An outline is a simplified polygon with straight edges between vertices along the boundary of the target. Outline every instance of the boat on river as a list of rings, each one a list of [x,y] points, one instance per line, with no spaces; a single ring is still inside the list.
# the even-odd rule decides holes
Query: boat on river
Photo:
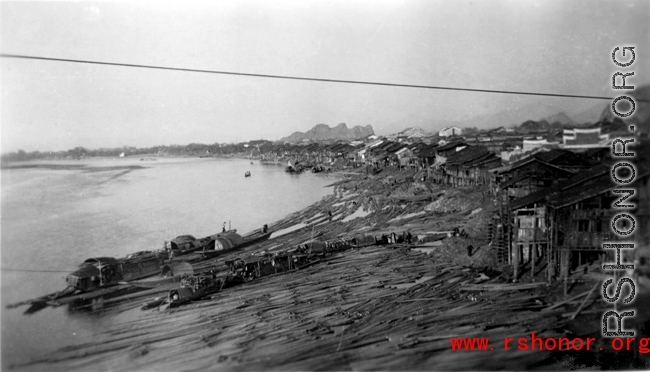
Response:
[[[217,269],[212,269],[198,273],[189,273],[183,274],[178,288],[170,290],[167,296],[156,298],[142,306],[143,310],[156,308],[161,311],[170,308],[174,308],[190,302],[203,299],[226,288],[254,280],[261,277],[297,270],[315,262],[314,257],[302,251],[285,252],[253,254],[244,259],[240,258],[224,262],[229,269],[228,273],[220,277],[217,276]]]
[[[140,307],[144,310],[156,308],[160,310],[177,307],[190,302],[203,299],[226,288],[253,281],[259,278],[295,271],[317,263],[328,256],[341,251],[352,248],[360,248],[378,244],[378,240],[374,236],[366,235],[353,236],[322,241],[316,240],[298,246],[293,249],[286,251],[270,252],[266,251],[249,254],[245,257],[239,257],[232,260],[226,260],[225,264],[230,272],[218,278],[216,268],[204,272],[196,273],[189,271],[182,276],[179,287],[171,290],[166,297],[158,297]]]
[[[290,173],[300,173],[304,170],[303,169],[301,166],[297,165],[295,166],[289,166],[285,167],[285,172]]]
[[[245,177],[250,177],[251,175],[250,171],[246,171],[248,172],[245,172]]]
[[[313,173],[319,173],[325,171],[325,167],[322,165],[317,165],[313,167],[311,171]]]
[[[95,257],[87,259],[81,264],[77,270],[69,274],[66,278],[67,287],[60,291],[37,298],[6,306],[12,308],[27,304],[31,306],[27,313],[35,312],[48,305],[57,306],[81,297],[85,299],[109,295],[113,292],[124,290],[125,285],[132,281],[157,275],[173,276],[187,272],[187,262],[195,262],[215,257],[223,253],[242,248],[268,239],[272,233],[266,227],[246,236],[242,236],[232,230],[197,239],[190,235],[179,236],[165,244],[165,249],[154,251],[141,251],[128,255],[124,258],[102,257]]]
[[[197,300],[216,292],[220,291],[226,283],[226,278],[218,278],[216,269],[208,271],[191,275],[184,274],[181,278],[179,287],[170,291],[167,297],[156,300],[152,303],[145,305],[145,308],[152,308],[157,305],[160,311],[169,308],[173,308],[192,301]]]
[[[69,286],[80,292],[86,292],[95,290],[99,288],[152,276],[160,272],[165,262],[168,258],[168,254],[163,251],[140,251],[122,258],[102,257],[89,258],[80,265],[79,269],[73,272],[66,277],[66,281]]]
[[[244,236],[237,234],[237,230],[235,229],[205,237],[198,240],[191,235],[185,235],[179,236],[167,243],[166,246],[169,251],[170,260],[193,253],[197,253],[206,258],[210,258],[215,256],[232,250],[242,248],[266,240],[271,236],[272,232],[267,229],[262,229],[248,235]],[[182,258],[176,261],[183,261]]]

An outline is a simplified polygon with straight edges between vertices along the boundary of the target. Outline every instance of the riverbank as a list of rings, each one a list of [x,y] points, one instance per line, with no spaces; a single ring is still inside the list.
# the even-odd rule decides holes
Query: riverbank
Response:
[[[408,231],[419,240],[412,244],[399,243],[348,250],[303,270],[266,278],[222,291],[208,299],[165,312],[138,309],[145,301],[165,293],[164,287],[105,303],[100,314],[129,314],[97,336],[99,341],[65,347],[45,358],[15,367],[19,370],[235,370],[380,370],[555,369],[591,368],[602,363],[607,353],[579,353],[575,354],[505,349],[505,338],[530,337],[533,331],[539,337],[586,337],[600,331],[600,295],[588,292],[599,279],[594,266],[573,271],[569,298],[563,297],[561,285],[548,286],[537,269],[537,277],[524,272],[519,283],[512,283],[512,273],[497,264],[487,236],[493,202],[486,190],[441,188],[433,184],[416,181],[413,173],[386,170],[377,176],[333,173],[335,194],[269,225],[276,232],[268,242],[251,247],[246,251],[283,250],[313,239],[327,239],[361,233],[378,236]],[[491,338],[488,350],[451,351],[450,339],[459,337]],[[197,264],[196,269],[216,266],[225,272],[224,261],[243,253],[235,252]]]

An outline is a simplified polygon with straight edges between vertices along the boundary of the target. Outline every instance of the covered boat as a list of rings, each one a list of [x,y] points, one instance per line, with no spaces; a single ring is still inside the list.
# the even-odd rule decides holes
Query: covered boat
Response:
[[[182,235],[177,237],[166,243],[166,247],[170,250],[170,258],[176,257],[187,254],[199,251],[216,250],[226,250],[234,248],[238,245],[244,244],[244,240],[242,236],[236,233],[236,229],[212,235],[197,240],[193,235]]]
[[[376,240],[374,236],[366,235],[357,235],[352,237],[351,241],[351,245],[354,247],[362,247],[374,245],[376,244]]]
[[[319,173],[325,171],[325,167],[322,165],[317,165],[313,167],[311,171],[313,172],[311,173]]]
[[[174,289],[169,292],[166,302],[161,305],[163,308],[168,307],[176,307],[188,302],[199,299],[213,293],[217,292],[223,288],[224,283],[224,279],[217,278],[216,274],[216,270],[211,270],[203,273],[192,275],[184,275],[182,276],[179,288]]]
[[[217,234],[202,239],[194,240],[186,238],[177,241],[176,245],[171,245],[172,252],[169,257],[173,257],[167,264],[163,266],[161,274],[164,276],[173,276],[188,272],[187,263],[182,261],[198,261],[209,258],[213,258],[224,253],[266,240],[271,236],[272,232],[263,229],[258,232],[243,237],[235,232],[235,230]],[[184,257],[179,257],[182,255],[188,255]],[[178,242],[182,243],[179,246]]]
[[[77,290],[85,292],[124,281],[129,281],[155,275],[160,272],[164,262],[165,256],[162,252],[140,251],[121,259],[109,257],[100,257],[90,258],[86,260],[80,265],[79,269],[73,272],[66,277],[66,281],[69,286]]]
[[[63,290],[33,299],[9,305],[11,308],[28,304],[33,306],[27,312],[34,312],[50,304],[57,307],[62,301],[81,297],[88,298],[88,292],[92,292],[98,296],[104,296],[128,287],[127,282],[161,274],[167,276],[194,275],[192,265],[188,262],[199,261],[213,257],[227,251],[244,247],[268,239],[272,233],[266,225],[261,229],[244,237],[232,230],[198,239],[191,235],[182,235],[165,243],[165,250],[153,251],[141,251],[130,254],[123,258],[103,257],[95,257],[87,259],[73,272],[66,277],[67,287]]]
[[[244,281],[249,281],[257,278],[298,269],[310,263],[312,260],[310,255],[302,252],[276,252],[272,253],[254,254],[244,258],[238,258],[224,262],[229,268],[234,278],[238,278]]]

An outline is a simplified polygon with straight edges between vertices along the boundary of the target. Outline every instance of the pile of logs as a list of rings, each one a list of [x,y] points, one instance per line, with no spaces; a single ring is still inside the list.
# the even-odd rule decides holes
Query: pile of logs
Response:
[[[446,262],[434,262],[425,254],[408,249],[373,246],[343,252],[307,269],[270,277],[224,290],[210,298],[169,312],[144,311],[133,320],[114,325],[98,336],[96,342],[64,348],[46,360],[37,361],[25,367],[32,368],[46,362],[49,369],[126,370],[198,370],[227,368],[237,370],[281,369],[286,370],[379,370],[524,368],[545,358],[547,354],[503,350],[503,338],[530,335],[531,331],[544,336],[559,336],[557,332],[567,320],[561,316],[567,304],[552,306],[544,303],[540,284],[508,284]],[[490,337],[490,345],[495,351],[451,351],[450,344],[451,337]]]

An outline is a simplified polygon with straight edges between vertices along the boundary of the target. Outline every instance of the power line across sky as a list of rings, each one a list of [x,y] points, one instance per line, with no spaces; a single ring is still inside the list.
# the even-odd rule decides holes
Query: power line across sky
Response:
[[[319,82],[349,84],[368,85],[394,87],[425,89],[435,90],[458,91],[499,94],[538,96],[573,98],[604,100],[613,100],[614,97],[552,93],[512,91],[502,90],[480,89],[457,87],[450,87],[423,85],[393,83],[351,80],[334,79],[280,75],[251,73],[228,71],[198,69],[175,67],[125,63],[71,59],[45,57],[11,54],[0,54],[0,57],[6,58],[36,60],[45,61],[114,66],[136,68],[203,73],[226,75],[252,77],[291,80],[295,80]],[[647,102],[647,100],[637,100],[643,102]]]

